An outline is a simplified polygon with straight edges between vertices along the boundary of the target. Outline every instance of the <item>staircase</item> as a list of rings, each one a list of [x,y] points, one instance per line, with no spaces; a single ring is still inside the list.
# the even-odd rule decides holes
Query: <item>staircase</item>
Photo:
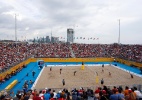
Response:
[[[75,55],[71,47],[71,44],[69,47],[71,53],[71,57],[74,58],[75,58]]]

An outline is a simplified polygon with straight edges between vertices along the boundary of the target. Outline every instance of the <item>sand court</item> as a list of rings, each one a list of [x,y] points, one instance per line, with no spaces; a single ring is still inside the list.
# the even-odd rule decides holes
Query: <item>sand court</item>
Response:
[[[61,67],[57,67],[59,66],[52,67],[52,71],[50,71],[50,67],[45,67],[34,88],[37,89],[42,89],[47,87],[48,88],[65,88],[69,89],[73,88],[88,87],[96,87],[101,86],[100,80],[103,78],[104,80],[104,85],[110,86],[127,85],[142,84],[142,78],[141,78],[137,76],[133,75],[134,77],[135,78],[131,78],[130,73],[123,71],[122,70],[109,65],[107,65],[103,68],[100,66],[85,66],[85,69],[83,70],[81,70],[81,66],[75,66]],[[62,81],[62,79],[65,79],[65,86],[63,86]],[[96,71],[98,74],[98,82],[97,84],[96,78],[97,76]],[[60,73],[60,69],[62,68],[61,75]],[[74,75],[74,71],[76,71],[75,77]],[[109,76],[109,71],[112,74],[110,75]],[[104,70],[102,73],[102,69]]]

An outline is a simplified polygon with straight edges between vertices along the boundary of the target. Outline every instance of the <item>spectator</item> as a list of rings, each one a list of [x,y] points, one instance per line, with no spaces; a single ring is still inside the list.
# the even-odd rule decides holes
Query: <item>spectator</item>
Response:
[[[116,90],[113,90],[113,94],[111,95],[110,96],[110,100],[119,100],[118,97],[117,93],[116,95]]]
[[[127,99],[129,95],[129,88],[130,87],[126,86],[124,91],[124,95],[126,99],[127,100]]]
[[[136,95],[137,100],[142,100],[142,96],[141,92],[137,90],[137,87],[134,87],[134,91]]]
[[[134,89],[132,88],[130,89],[129,90],[128,100],[136,100],[136,94],[134,93]]]
[[[119,100],[125,100],[125,97],[123,93],[122,94],[122,89],[119,88],[118,91],[119,92],[118,95]]]
[[[33,100],[41,100],[41,96],[40,98],[38,92],[35,97],[34,96]]]
[[[57,99],[57,92],[56,94],[55,90],[53,90],[53,98],[56,99]]]
[[[49,88],[44,95],[44,99],[46,100],[50,100],[50,96],[51,98]]]

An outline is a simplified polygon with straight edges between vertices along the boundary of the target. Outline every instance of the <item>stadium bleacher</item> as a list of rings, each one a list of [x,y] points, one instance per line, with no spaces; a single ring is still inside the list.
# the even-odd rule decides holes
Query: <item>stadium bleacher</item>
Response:
[[[69,50],[70,46],[76,58],[103,57],[113,57],[120,58],[128,60],[142,63],[142,45],[126,45],[120,44],[122,45],[114,44],[79,44],[73,43],[75,44],[68,45],[64,43],[58,43],[38,44],[18,43],[0,43],[0,71],[1,73],[7,70],[11,67],[30,57],[37,57],[62,58],[68,58],[72,57],[72,56],[70,49]],[[107,99],[114,100],[110,98],[113,96],[111,95],[117,95],[121,93],[123,91],[121,87],[118,87],[111,90],[107,87],[104,86],[103,88],[99,88],[95,90],[89,89],[85,89],[81,88],[78,90],[79,89],[74,89],[70,92],[66,89],[59,91],[59,95],[55,98],[66,100],[70,100],[69,97],[76,98],[72,100],[82,99],[85,100],[85,99],[90,98],[89,100],[96,98],[100,100],[109,100]],[[31,91],[24,93],[20,96],[21,92],[18,92],[15,98],[24,98],[28,97],[34,100],[35,100],[40,97],[41,99],[47,97],[44,95],[48,95],[55,97],[55,94],[58,94],[54,91],[50,89],[47,89],[43,91],[45,92],[39,92],[35,90],[31,92]],[[124,91],[124,96],[129,98],[132,96],[131,95],[135,94],[135,98],[142,98],[142,95],[138,96],[137,95],[138,91],[136,87],[129,89],[128,92],[130,94],[125,94],[125,92]],[[8,76],[3,79],[1,77],[0,83],[2,83],[8,79],[6,78],[10,78],[10,75],[6,75]],[[4,98],[8,98],[10,97],[7,94],[1,95],[1,100]]]
[[[64,43],[55,43],[41,44],[37,44],[19,43],[0,43],[0,70],[1,72],[22,61],[30,57],[44,57],[57,58],[55,57],[62,58],[67,58],[72,57],[71,55],[70,48],[69,50],[70,45],[68,45]],[[142,45],[127,45],[109,44],[77,44],[73,43],[75,44],[71,44],[71,47],[75,55],[75,57],[79,58],[92,57],[115,57],[125,59],[132,61],[138,62],[142,63]]]

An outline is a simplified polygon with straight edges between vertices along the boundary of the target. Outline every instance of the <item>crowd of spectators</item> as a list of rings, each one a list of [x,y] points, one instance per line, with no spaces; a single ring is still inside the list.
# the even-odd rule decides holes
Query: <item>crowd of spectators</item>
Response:
[[[71,45],[74,53],[76,57],[84,58],[87,57],[116,57],[128,60],[130,60],[142,63],[142,45],[127,45],[119,44],[121,45],[117,44],[73,44]]]
[[[0,43],[0,72],[2,72],[7,69],[8,69],[12,66],[14,66],[14,65],[19,63],[24,60],[31,57],[47,57],[54,58],[52,57],[66,58],[71,57],[71,53],[69,49],[69,46],[67,44],[63,43],[56,43],[40,44],[39,43],[37,44],[21,43]]]
[[[142,45],[128,45],[108,44],[75,44],[75,43],[70,45],[63,43],[57,43],[39,44],[19,43],[0,43],[0,71],[1,71],[5,70],[18,63],[19,63],[24,60],[31,57],[54,57],[65,58],[72,57],[70,48],[71,48],[76,57],[78,58],[99,57],[116,57],[120,58],[134,61],[142,63]],[[13,99],[14,100],[20,100],[19,98],[21,98],[21,100],[29,100],[29,99],[34,100],[70,100],[72,97],[72,100],[124,100],[123,98],[125,98],[125,100],[138,100],[142,100],[142,94],[138,91],[136,87],[132,88],[126,87],[124,91],[121,87],[120,87],[112,89],[112,90],[105,86],[101,88],[100,87],[95,90],[89,89],[86,90],[82,88],[78,89],[80,90],[74,89],[70,92],[66,89],[64,89],[56,93],[55,90],[51,91],[51,89],[48,89],[40,91],[39,92],[35,90],[33,91],[19,91]],[[7,74],[4,80],[2,77],[0,77],[0,81],[1,85],[3,83],[24,68],[24,64],[21,68],[20,66],[16,71],[11,72],[11,74]],[[11,94],[9,94],[5,92],[5,93],[1,95],[0,100],[3,100],[7,98],[12,98]],[[24,83],[24,88],[26,88],[28,84]],[[118,97],[123,97],[121,99]],[[49,98],[50,99],[45,99],[45,98]]]
[[[1,95],[0,100],[32,100],[142,100],[142,95],[140,91],[135,87],[129,88],[127,85],[123,91],[123,88],[119,86],[120,87],[115,87],[115,86],[111,89],[106,86],[102,86],[104,87],[99,87],[94,90],[92,89],[85,89],[81,87],[82,88],[78,89],[75,88],[70,91],[67,90],[69,89],[65,89],[58,91],[50,89],[45,89],[38,91],[36,89],[32,90],[24,91],[18,91],[14,97],[11,96],[13,95],[12,93],[10,94],[6,93],[6,91]]]
[[[28,44],[24,43],[16,43],[18,44],[14,43],[0,43],[0,71],[1,71],[5,70],[9,68],[15,64],[17,64],[22,61],[26,59],[27,59],[27,58],[32,56],[31,52],[27,51],[29,50],[28,48]]]
[[[31,47],[35,47],[33,49],[35,50],[35,54],[34,57],[48,57],[55,58],[53,57],[66,58],[71,57],[71,53],[69,49],[69,45],[68,45],[64,43],[50,43],[46,44],[31,44]]]
[[[69,45],[65,43],[49,43],[43,44],[37,43],[33,44],[25,43],[10,43],[6,42],[8,43],[0,43],[0,72],[26,59],[32,57],[48,57],[52,58],[54,57],[63,58],[67,58],[72,57],[72,52],[74,53],[75,57],[79,58],[92,57],[116,57],[120,58],[134,61],[142,63],[142,45],[127,45],[109,44],[78,44],[74,43],[70,45]],[[69,49],[71,48],[72,50]]]
[[[11,71],[11,73],[6,73],[5,77],[1,76],[0,77],[0,84],[6,83],[4,82],[10,79],[11,78],[13,77],[11,76],[14,76],[18,73],[24,68],[25,68],[25,65],[21,66],[14,71]]]

